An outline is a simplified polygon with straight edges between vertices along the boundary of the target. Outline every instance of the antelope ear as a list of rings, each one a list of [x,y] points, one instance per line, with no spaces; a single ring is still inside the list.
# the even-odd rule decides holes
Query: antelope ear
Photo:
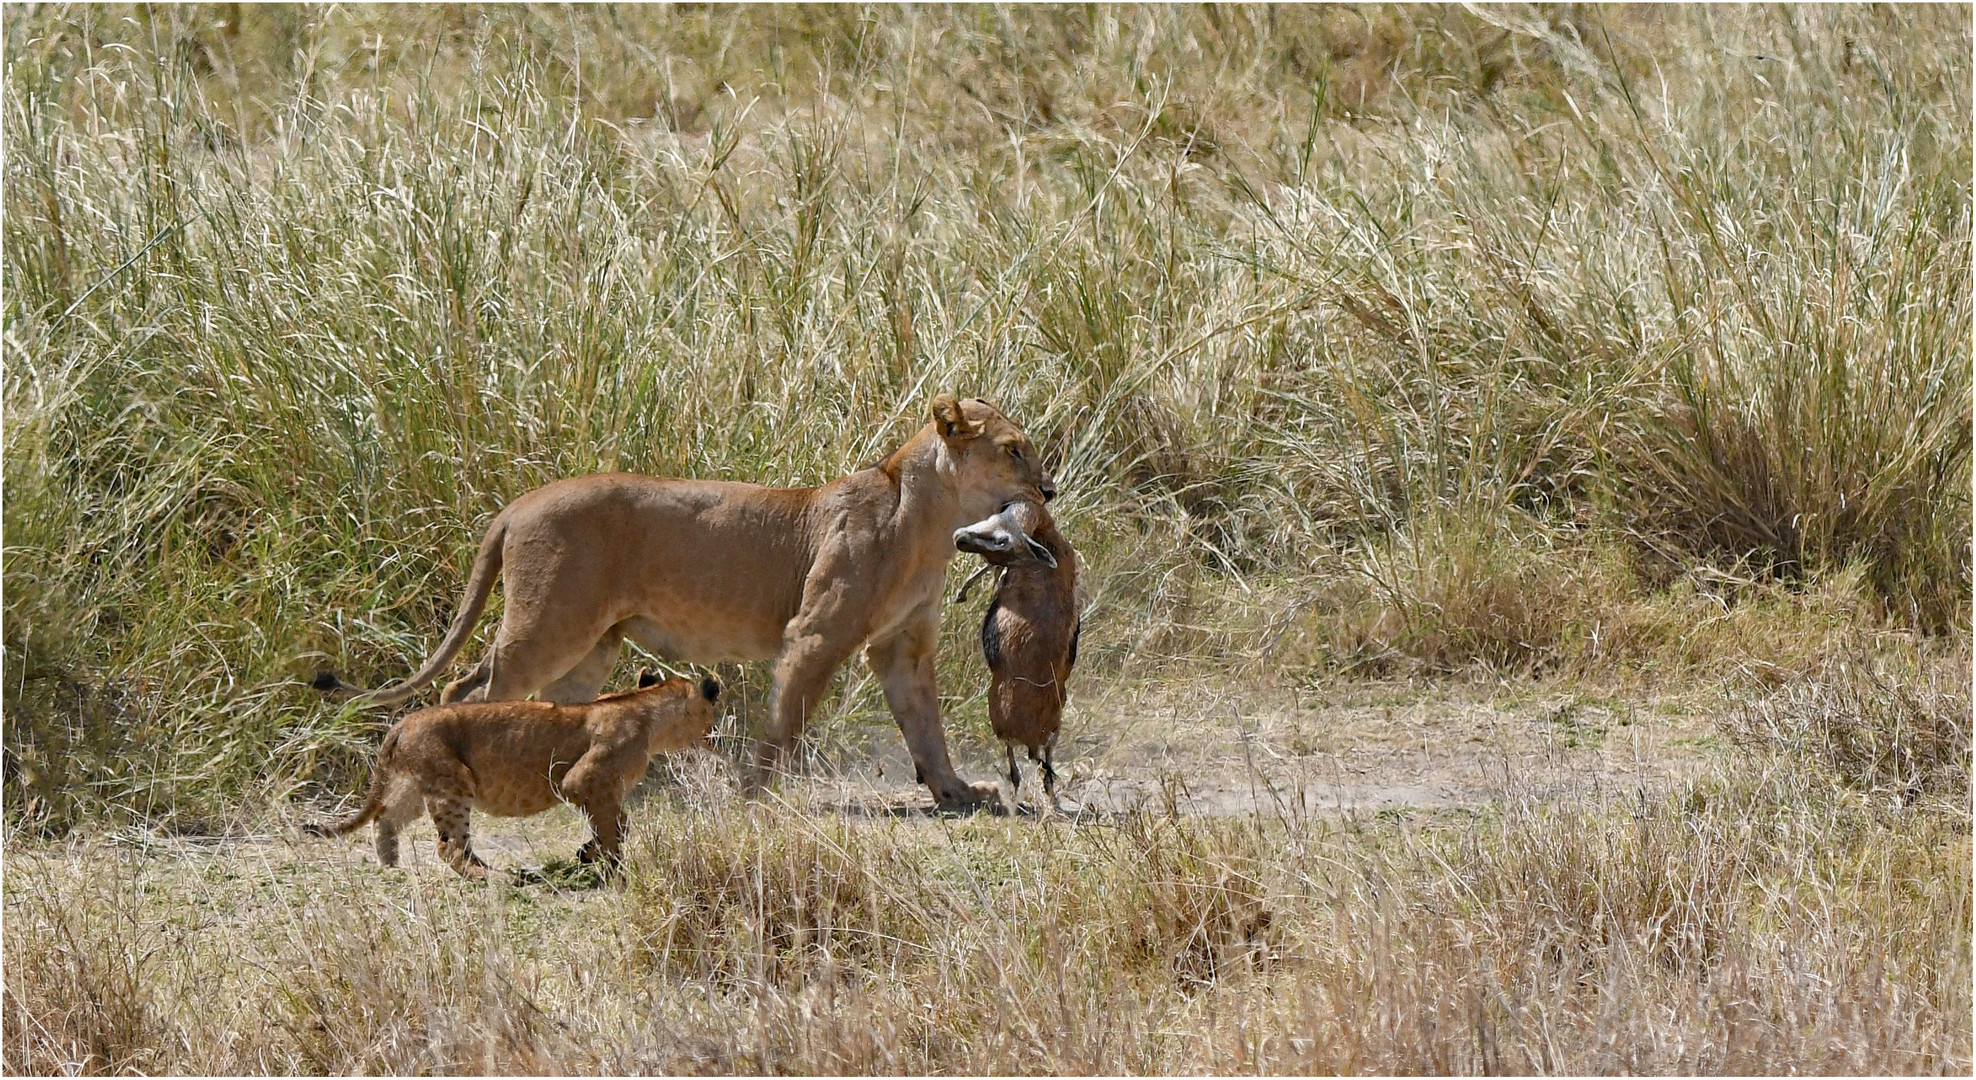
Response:
[[[637,688],[642,690],[658,684],[661,680],[660,676],[653,670],[648,668],[640,671],[637,684]]]
[[[950,442],[956,442],[974,438],[982,433],[984,426],[981,422],[970,422],[962,411],[959,399],[951,393],[941,393],[933,400],[931,408],[933,419],[942,438]]]
[[[1024,539],[1032,556],[1038,561],[1053,569],[1057,568],[1059,562],[1049,548],[1034,539],[1024,535]]]

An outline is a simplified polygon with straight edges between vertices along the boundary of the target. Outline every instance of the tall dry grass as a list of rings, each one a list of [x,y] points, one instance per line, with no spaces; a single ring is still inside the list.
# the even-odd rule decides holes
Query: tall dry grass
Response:
[[[1926,664],[1910,653],[1864,649],[1856,646],[1827,658],[1819,670],[1742,704],[1727,717],[1729,732],[1745,743],[1813,762],[1851,787],[1910,803],[1927,796],[1960,805],[1968,800],[1971,759],[1971,674],[1966,654],[1947,664]]]
[[[503,502],[548,479],[602,468],[812,484],[869,462],[916,427],[931,392],[953,386],[997,400],[1045,445],[1066,493],[1059,515],[1091,563],[1085,670],[1094,678],[1177,657],[1248,666],[1291,625],[1302,643],[1275,655],[1334,669],[1689,665],[1681,647],[1605,648],[1615,620],[1693,582],[1750,581],[1728,597],[1818,595],[1835,574],[1858,586],[1860,620],[1966,637],[1969,600],[1969,24],[1956,9],[738,9],[734,11],[45,6],[5,12],[5,696],[8,811],[57,830],[79,809],[208,829],[255,797],[351,781],[375,723],[329,710],[291,681],[324,661],[371,683],[408,671],[443,627],[479,527]],[[942,650],[949,689],[976,675],[960,618]],[[825,732],[878,712],[861,686]],[[965,692],[948,704],[972,731],[981,707]]]

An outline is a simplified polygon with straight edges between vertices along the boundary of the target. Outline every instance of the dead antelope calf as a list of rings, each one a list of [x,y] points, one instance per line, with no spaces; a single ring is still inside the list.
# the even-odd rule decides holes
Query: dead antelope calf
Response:
[[[999,582],[984,619],[981,634],[984,655],[991,672],[989,712],[993,732],[1006,744],[1011,798],[1021,783],[1014,750],[1018,743],[1027,748],[1030,761],[1039,762],[1046,795],[1055,805],[1053,755],[1067,693],[1067,681],[1076,660],[1080,621],[1076,600],[1076,556],[1041,503],[1017,500],[991,518],[956,531],[954,541],[959,550],[981,555],[999,574]]]
[[[437,825],[440,856],[464,877],[485,878],[488,867],[471,849],[468,814],[475,808],[497,816],[520,817],[545,811],[561,800],[579,807],[589,819],[594,835],[578,854],[579,862],[602,860],[608,870],[616,867],[626,820],[621,800],[642,779],[653,754],[702,744],[713,729],[719,685],[715,680],[661,679],[649,671],[640,674],[639,688],[575,706],[528,700],[444,704],[414,712],[397,722],[384,736],[365,804],[358,811],[333,823],[308,827],[316,835],[344,835],[371,821],[377,822],[376,851],[384,866],[397,865],[399,830],[426,810]]]

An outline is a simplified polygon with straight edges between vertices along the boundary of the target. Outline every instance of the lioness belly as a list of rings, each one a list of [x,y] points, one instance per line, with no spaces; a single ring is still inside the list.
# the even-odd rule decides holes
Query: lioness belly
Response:
[[[542,625],[593,623],[600,612],[646,649],[673,660],[697,663],[764,660],[780,651],[782,629],[798,608],[812,553],[804,518],[809,491],[770,489],[748,484],[661,479],[614,474],[546,486],[519,502],[509,524],[507,577],[510,610],[532,611],[518,637],[542,637]]]
[[[757,661],[774,657],[780,649],[784,620],[764,619],[737,621],[691,617],[691,613],[669,613],[661,616],[642,616],[629,620],[625,627],[627,636],[655,655],[679,662],[701,664]]]

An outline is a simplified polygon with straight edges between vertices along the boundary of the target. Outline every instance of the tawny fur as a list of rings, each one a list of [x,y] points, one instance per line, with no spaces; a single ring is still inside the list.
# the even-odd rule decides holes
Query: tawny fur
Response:
[[[956,534],[957,548],[977,552],[999,569],[1000,579],[981,626],[981,643],[991,674],[988,702],[991,727],[1007,748],[1011,795],[1019,788],[1020,778],[1014,752],[1016,745],[1026,748],[1031,761],[1040,762],[1046,794],[1054,798],[1053,750],[1058,737],[1081,626],[1076,599],[1076,555],[1040,503],[1016,502],[994,517]],[[1054,568],[1038,557],[1030,543],[1040,544],[1055,561]]]
[[[638,689],[577,706],[530,701],[453,703],[420,710],[401,719],[384,737],[364,806],[350,816],[309,830],[324,835],[343,835],[373,821],[377,822],[376,852],[385,866],[397,865],[399,831],[426,810],[438,828],[440,856],[459,873],[472,878],[484,877],[488,867],[471,849],[469,817],[474,808],[499,817],[529,816],[566,801],[585,812],[594,835],[578,854],[579,860],[617,864],[625,823],[622,799],[642,778],[653,754],[700,745],[713,729],[718,685],[714,680],[657,679],[647,673]]]
[[[776,658],[766,737],[758,750],[756,780],[765,779],[796,740],[839,666],[863,647],[924,782],[943,805],[972,804],[993,796],[993,786],[964,783],[952,767],[940,721],[933,666],[946,563],[955,555],[951,533],[1016,498],[1046,499],[1055,488],[1033,445],[1021,430],[985,401],[940,394],[932,403],[932,421],[880,464],[817,488],[775,489],[752,484],[605,474],[556,482],[515,499],[489,525],[455,621],[437,652],[404,684],[371,695],[379,704],[402,700],[440,675],[468,639],[498,576],[505,591],[504,613],[491,650],[471,674],[447,686],[442,700],[590,700],[603,684],[627,636],[660,657],[696,664]],[[355,690],[325,671],[315,684],[324,690]]]

